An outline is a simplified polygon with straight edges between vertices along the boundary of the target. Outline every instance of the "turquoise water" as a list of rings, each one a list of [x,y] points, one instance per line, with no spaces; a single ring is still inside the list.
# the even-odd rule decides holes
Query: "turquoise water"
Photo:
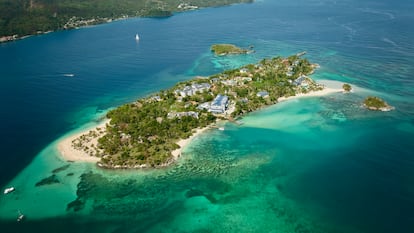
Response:
[[[0,131],[1,145],[0,183],[2,187],[15,186],[17,191],[0,197],[0,232],[158,232],[412,232],[414,228],[414,159],[412,155],[414,134],[414,88],[412,77],[414,70],[414,31],[408,30],[413,22],[413,3],[402,0],[393,3],[373,1],[299,1],[259,1],[254,3],[182,13],[166,19],[132,19],[78,30],[59,32],[0,45],[0,97],[2,106]],[[198,137],[185,150],[181,161],[167,169],[136,171],[110,171],[98,169],[92,164],[64,162],[56,152],[57,139],[98,123],[107,110],[198,75],[208,75],[273,56],[287,56],[304,50],[308,52],[306,57],[322,66],[312,77],[321,80],[334,80],[352,83],[356,90],[352,93],[287,101],[243,117],[243,125],[225,124],[223,131],[213,129]],[[255,54],[215,58],[209,51],[210,44],[223,42],[245,46],[254,45]],[[397,108],[391,112],[368,112],[360,104],[364,97],[372,94],[380,96]],[[25,214],[26,220],[17,224],[18,209]],[[47,177],[52,184],[35,186]],[[137,44],[134,38],[137,32],[142,39]]]

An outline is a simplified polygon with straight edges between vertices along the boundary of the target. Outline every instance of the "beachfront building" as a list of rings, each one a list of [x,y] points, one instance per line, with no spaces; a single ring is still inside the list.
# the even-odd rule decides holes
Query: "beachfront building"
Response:
[[[210,106],[209,112],[215,113],[217,114],[221,114],[225,112],[228,106],[228,96],[218,94],[216,97],[212,102]]]
[[[183,10],[194,10],[199,8],[198,6],[187,4],[189,3],[180,3],[177,7],[178,9]]]
[[[241,70],[240,68],[240,73],[243,74],[247,73],[250,71],[246,68],[242,68]]]
[[[182,97],[191,96],[197,93],[198,92],[203,92],[210,89],[211,85],[207,83],[202,83],[200,84],[194,83],[190,86],[185,86],[183,89],[177,90],[174,92]]]
[[[221,80],[218,78],[213,78],[209,81],[212,83],[217,83]]]
[[[189,116],[197,119],[199,118],[199,114],[198,112],[190,111],[188,112],[172,112],[168,113],[167,117],[170,119],[176,118],[180,118],[185,116]]]
[[[266,91],[261,91],[257,93],[257,97],[265,98],[269,97],[269,93]]]
[[[152,100],[157,101],[162,101],[162,98],[158,95],[156,96],[151,97]]]

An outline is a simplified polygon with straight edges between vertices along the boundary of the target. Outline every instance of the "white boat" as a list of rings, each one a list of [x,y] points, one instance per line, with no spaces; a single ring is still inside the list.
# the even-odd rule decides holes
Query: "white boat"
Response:
[[[19,222],[23,220],[24,219],[24,215],[22,214],[18,216],[17,221]]]
[[[12,192],[16,190],[15,189],[14,187],[9,187],[11,188],[7,188],[4,190],[4,194],[7,194]]]
[[[224,127],[219,127],[218,129],[222,131],[224,131]]]
[[[138,34],[136,34],[135,37],[136,40],[138,41],[140,38]]]
[[[19,222],[23,220],[25,216],[19,211],[18,210],[18,215],[17,222]]]
[[[68,77],[74,77],[76,75],[72,74],[63,74],[63,76]]]

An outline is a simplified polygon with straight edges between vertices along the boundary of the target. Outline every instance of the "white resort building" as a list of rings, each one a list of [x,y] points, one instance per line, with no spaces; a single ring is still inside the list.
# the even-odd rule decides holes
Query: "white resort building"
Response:
[[[203,92],[210,89],[211,85],[207,83],[203,83],[199,84],[193,84],[190,86],[186,86],[182,89],[180,90],[176,90],[175,93],[183,97],[195,95],[197,91],[198,92]]]
[[[302,85],[306,78],[306,76],[302,75],[295,80],[292,82],[297,86]]]
[[[167,117],[170,119],[177,118],[179,118],[187,116],[192,117],[197,119],[199,118],[199,114],[198,112],[190,111],[188,112],[172,112],[168,113]]]
[[[216,97],[212,102],[210,106],[209,112],[215,113],[217,114],[221,114],[225,112],[228,106],[228,96],[218,94]]]

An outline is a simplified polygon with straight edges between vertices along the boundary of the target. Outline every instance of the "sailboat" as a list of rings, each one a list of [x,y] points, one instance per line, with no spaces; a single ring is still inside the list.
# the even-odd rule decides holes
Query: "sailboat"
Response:
[[[18,215],[17,222],[21,222],[24,218],[25,217],[20,211],[19,209],[18,211]]]
[[[139,41],[140,38],[139,37],[138,32],[135,36],[136,41]]]

